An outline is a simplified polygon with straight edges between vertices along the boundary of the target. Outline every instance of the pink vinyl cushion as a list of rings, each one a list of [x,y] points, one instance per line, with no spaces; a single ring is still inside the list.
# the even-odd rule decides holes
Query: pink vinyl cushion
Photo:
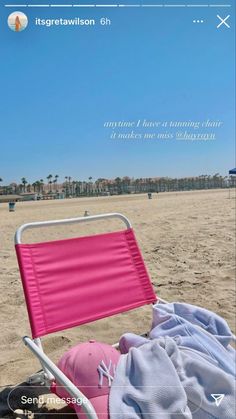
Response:
[[[99,419],[106,419],[109,417],[108,408],[108,398],[110,389],[120,355],[118,351],[110,345],[91,340],[88,342],[79,344],[67,351],[61,358],[58,364],[58,366],[63,372],[79,389],[91,402],[96,412]],[[58,396],[65,399],[69,397],[69,395],[65,388],[55,383],[53,390]],[[81,406],[75,405],[73,407],[79,415],[79,418],[86,418]]]
[[[26,244],[16,244],[16,249],[30,322],[33,338],[40,337],[47,334],[89,322],[129,310],[147,304],[155,302],[157,298],[152,287],[144,262],[132,229],[122,231],[77,238],[40,243]]]

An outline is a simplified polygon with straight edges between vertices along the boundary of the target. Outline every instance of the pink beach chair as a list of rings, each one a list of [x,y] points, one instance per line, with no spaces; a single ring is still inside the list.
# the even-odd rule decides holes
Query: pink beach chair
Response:
[[[126,217],[118,213],[107,214],[69,219],[30,223],[22,225],[15,233],[15,244],[32,334],[32,339],[28,337],[23,338],[24,342],[40,361],[43,368],[43,373],[35,377],[41,379],[50,389],[55,381],[66,388],[71,398],[87,400],[82,407],[88,419],[94,419],[98,417],[92,405],[75,385],[44,353],[41,341],[42,336],[84,324],[133,309],[148,304],[157,302],[157,297],[154,292],[130,222]],[[84,222],[95,222],[101,220],[109,221],[112,217],[120,219],[125,223],[126,228],[115,232],[75,238],[29,244],[21,243],[22,234],[26,229]]]

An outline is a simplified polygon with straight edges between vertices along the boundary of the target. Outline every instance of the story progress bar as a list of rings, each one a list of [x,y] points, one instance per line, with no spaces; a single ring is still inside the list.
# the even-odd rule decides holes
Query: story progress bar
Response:
[[[93,7],[102,8],[163,8],[161,7],[168,8],[225,8],[230,8],[232,4],[173,4],[166,4],[161,4],[5,4],[4,7],[9,8],[20,8],[18,7],[25,8],[27,7],[32,8],[49,8],[47,7],[56,8],[89,8]]]

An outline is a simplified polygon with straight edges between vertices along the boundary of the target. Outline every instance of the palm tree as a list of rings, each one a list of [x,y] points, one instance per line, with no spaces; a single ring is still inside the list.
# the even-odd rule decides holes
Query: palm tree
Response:
[[[54,182],[56,188],[56,192],[58,192],[57,184],[59,176],[60,175],[55,175],[55,178],[53,182]]]
[[[32,184],[33,188],[33,191],[36,192],[37,182],[33,182]]]
[[[44,181],[43,179],[40,179],[39,183],[40,181],[40,187],[39,191],[43,194],[44,190],[43,191]]]
[[[21,178],[21,181],[23,185],[23,190],[25,194],[26,191],[26,184],[28,183],[25,177]]]
[[[122,178],[119,177],[115,178],[115,183],[118,195],[119,194],[123,193],[122,192],[121,185],[121,179]]]
[[[71,195],[71,178],[72,180],[71,176],[68,176],[69,190],[69,195]]]
[[[52,183],[53,183],[51,179],[49,182],[50,195],[52,192]]]
[[[91,195],[92,190],[91,185],[92,187],[92,176],[91,176],[87,179],[89,179],[89,186],[88,184],[89,188],[88,186],[89,195]]]
[[[140,191],[139,187],[140,189],[140,179],[136,178],[138,179],[136,179],[133,181],[134,185],[134,193],[139,193]]]
[[[51,182],[54,186],[53,187],[54,192],[55,190],[56,179],[55,179],[52,181]]]
[[[38,191],[36,192],[39,194],[40,194],[41,188],[41,182],[38,180],[32,184],[33,188],[34,188],[34,192]]]
[[[70,177],[66,176],[65,177],[65,194],[67,198],[69,196],[68,185],[68,178]]]
[[[213,175],[213,188],[219,188],[219,173],[217,173]]]
[[[52,191],[52,187],[51,184],[52,186],[52,181],[51,180],[53,176],[54,175],[50,174],[47,176],[48,181],[49,189],[50,194]]]
[[[81,193],[82,182],[81,181],[77,181],[76,184],[76,196],[79,196]]]
[[[77,182],[73,180],[72,183],[72,195],[74,198],[75,195]]]

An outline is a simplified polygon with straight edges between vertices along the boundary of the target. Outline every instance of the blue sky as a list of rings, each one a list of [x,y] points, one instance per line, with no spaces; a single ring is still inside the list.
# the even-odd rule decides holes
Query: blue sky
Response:
[[[86,180],[90,175],[95,179],[99,177],[112,178],[119,176],[150,177],[155,176],[169,176],[176,177],[220,173],[224,175],[235,165],[234,156],[235,133],[234,128],[235,109],[234,98],[234,2],[221,1],[220,4],[232,4],[232,8],[119,8],[113,9],[17,8],[28,15],[29,24],[26,30],[18,33],[9,30],[6,22],[9,14],[15,10],[0,6],[0,27],[1,85],[0,118],[1,123],[0,142],[0,175],[5,183],[19,180],[23,175],[30,182],[46,177],[49,173],[60,175],[61,180],[67,175],[75,179]],[[221,120],[224,124],[217,132],[217,141],[202,142],[154,141],[112,141],[103,126],[105,121],[145,119],[150,120]],[[97,21],[104,15],[113,21],[110,27],[55,27],[47,28],[34,25],[34,18],[93,18]],[[230,29],[225,27],[215,28],[219,22],[217,14],[225,18],[230,13]],[[192,24],[195,18],[204,19],[204,24]],[[32,4],[45,4],[45,1],[28,1]],[[169,1],[170,4],[186,2]],[[13,4],[25,4],[21,0]],[[129,0],[129,4],[141,3]],[[159,3],[151,0],[145,3]],[[83,4],[93,2],[83,0]]]

